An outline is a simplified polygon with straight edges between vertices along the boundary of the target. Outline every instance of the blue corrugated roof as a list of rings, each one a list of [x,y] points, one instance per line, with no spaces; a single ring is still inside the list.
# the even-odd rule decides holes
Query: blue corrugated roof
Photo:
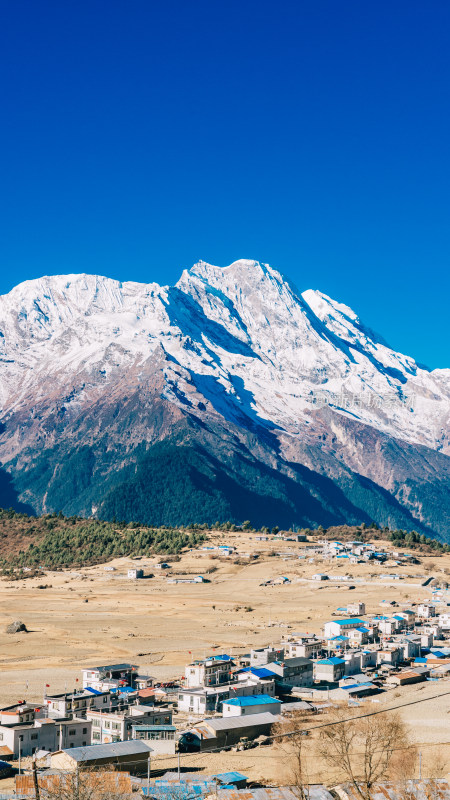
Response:
[[[214,655],[208,660],[225,661],[231,661],[233,660],[231,656],[227,654],[223,654],[219,655]]]
[[[348,619],[333,620],[336,624],[341,625],[345,625],[349,623],[356,623],[362,625],[364,624],[364,621],[358,618],[346,618]]]
[[[223,702],[235,706],[246,707],[244,706],[258,705],[262,704],[267,705],[281,702],[270,696],[265,694],[261,694],[261,695],[238,697],[230,699]]]
[[[246,673],[250,673],[260,678],[273,678],[273,672],[272,672],[266,668],[247,667],[241,670],[241,672]]]
[[[329,664],[327,665],[334,664],[344,664],[345,660],[338,657],[330,657],[326,659],[322,659],[316,662],[316,663],[321,664]]]
[[[228,772],[215,774],[210,777],[219,781],[223,783],[224,782],[231,784],[234,782],[239,781],[247,780],[247,776],[235,771],[231,771],[233,772]]]
[[[103,694],[102,692],[95,689],[91,687],[86,687],[85,691],[91,692],[92,694],[97,696]]]

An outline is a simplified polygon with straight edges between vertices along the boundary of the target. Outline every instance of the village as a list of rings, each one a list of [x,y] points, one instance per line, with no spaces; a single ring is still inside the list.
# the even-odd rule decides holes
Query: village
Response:
[[[120,773],[122,794],[137,792],[154,798],[219,796],[226,800],[270,800],[279,789],[287,800],[296,796],[279,752],[275,771],[280,730],[294,720],[309,734],[340,707],[356,714],[403,706],[416,744],[426,747],[447,743],[450,688],[450,594],[446,580],[448,556],[433,559],[378,541],[342,541],[293,533],[241,534],[211,534],[205,542],[177,559],[117,559],[104,565],[51,574],[45,597],[55,590],[69,612],[75,599],[80,611],[73,626],[89,621],[84,642],[95,624],[99,601],[86,587],[92,582],[102,602],[102,625],[106,617],[106,599],[126,597],[131,611],[127,622],[138,620],[133,603],[155,616],[155,603],[167,598],[165,609],[179,606],[184,639],[192,649],[175,648],[171,667],[170,636],[176,621],[157,630],[159,659],[146,650],[137,659],[73,664],[76,643],[67,638],[71,664],[50,651],[46,659],[58,662],[57,669],[45,671],[45,655],[35,656],[41,663],[10,667],[11,657],[1,664],[4,680],[11,676],[23,691],[0,708],[0,792],[3,797],[36,797],[36,780],[43,788],[58,775],[78,775],[82,769]],[[22,653],[34,635],[31,606],[40,590],[32,592],[32,580],[21,583],[16,601],[27,624],[11,635]],[[214,643],[200,645],[187,631],[188,592],[197,593],[196,619],[209,617]],[[309,796],[331,800],[330,788],[346,800],[346,785],[323,772],[309,782]],[[417,712],[435,732],[424,740],[425,725],[418,731],[406,714],[418,700]],[[111,655],[119,653],[124,622],[103,637],[112,637]],[[423,760],[410,779],[429,779]],[[441,789],[447,793],[448,758],[440,773]],[[129,652],[142,634],[128,629]],[[36,671],[44,682],[37,694]],[[47,610],[48,618],[55,616],[56,608]],[[188,614],[192,628],[194,608]]]

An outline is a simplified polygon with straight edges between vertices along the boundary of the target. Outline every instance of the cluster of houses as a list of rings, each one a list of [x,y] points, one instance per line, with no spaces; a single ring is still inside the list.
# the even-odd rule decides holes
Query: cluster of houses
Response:
[[[380,613],[366,613],[365,602],[357,601],[336,610],[319,634],[289,632],[277,643],[254,649],[238,656],[222,652],[186,664],[183,680],[161,686],[149,675],[141,674],[138,665],[125,663],[103,665],[83,670],[80,686],[72,691],[53,694],[47,685],[42,704],[32,704],[22,701],[0,710],[0,760],[9,761],[35,756],[43,767],[40,774],[45,778],[46,770],[74,771],[85,765],[100,768],[111,764],[137,778],[150,772],[150,761],[163,757],[177,757],[178,753],[197,752],[246,747],[269,738],[275,724],[293,712],[322,713],[336,702],[361,703],[363,699],[397,686],[445,677],[450,674],[450,615],[443,591],[430,588],[431,601],[407,606],[386,599],[382,601]],[[215,787],[241,789],[245,787],[245,776],[213,776]],[[369,557],[371,546],[357,541],[342,545],[356,557]],[[164,785],[172,779],[166,776],[160,781],[161,797]],[[158,799],[157,782],[152,784],[152,796]]]
[[[375,544],[367,542],[357,541],[344,542],[338,541],[320,540],[317,544],[323,557],[329,559],[346,560],[347,558],[351,564],[370,562],[383,564],[388,561],[397,565],[418,563],[418,559],[412,554],[401,551],[391,551],[379,550]]]
[[[352,702],[399,685],[444,677],[450,673],[450,612],[437,613],[436,604],[429,602],[406,608],[383,601],[382,613],[367,615],[364,602],[356,602],[337,610],[343,614],[326,622],[320,635],[307,633],[288,633],[279,644],[254,649],[238,657],[224,653],[186,664],[184,679],[169,689],[156,686],[152,677],[140,673],[137,665],[122,663],[82,670],[82,688],[52,695],[47,688],[42,706],[30,705],[24,701],[0,710],[0,758],[8,760],[43,752],[51,754],[92,747],[115,745],[122,742],[147,742],[155,754],[175,754],[176,750],[218,749],[269,734],[275,721],[299,706],[312,712],[323,709],[324,701],[345,700]]]

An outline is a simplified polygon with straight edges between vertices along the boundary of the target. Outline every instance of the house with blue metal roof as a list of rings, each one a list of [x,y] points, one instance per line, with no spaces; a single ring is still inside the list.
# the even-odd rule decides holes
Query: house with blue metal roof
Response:
[[[357,617],[355,618],[347,618],[329,621],[324,624],[324,632],[325,638],[330,638],[334,636],[343,634],[346,635],[352,630],[364,626],[364,621]]]
[[[258,714],[268,712],[275,715],[279,714],[281,710],[281,701],[268,695],[257,695],[255,696],[248,696],[232,698],[223,702],[222,707],[223,717],[240,716],[254,714]]]
[[[344,659],[337,657],[329,657],[329,658],[317,660],[314,664],[314,679],[317,681],[323,681],[329,683],[336,683],[344,676],[345,672],[346,663]]]

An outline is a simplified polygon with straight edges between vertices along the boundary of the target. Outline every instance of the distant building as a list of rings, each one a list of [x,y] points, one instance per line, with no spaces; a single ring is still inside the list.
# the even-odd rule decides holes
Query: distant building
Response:
[[[204,661],[194,662],[186,666],[185,671],[185,687],[190,688],[204,686],[214,686],[222,684],[229,683],[231,675],[231,669],[233,661],[212,658]]]
[[[281,709],[281,701],[267,695],[259,695],[254,697],[235,697],[223,702],[222,706],[223,712],[223,717],[240,716],[263,713],[267,712],[278,715]]]
[[[417,610],[417,615],[422,619],[429,619],[436,616],[436,607],[432,604],[423,603],[418,605]]]
[[[176,751],[176,742],[175,738],[176,732],[176,725],[154,725],[132,724],[132,738],[144,740],[149,743],[152,751],[156,754],[166,754],[173,755]]]
[[[365,615],[366,611],[365,603],[361,601],[357,601],[359,602],[354,602],[347,605],[347,615],[358,617],[360,615]]]
[[[275,680],[274,675],[269,673],[269,677],[257,679],[253,674],[252,670],[236,683],[215,687],[182,688],[178,694],[178,710],[187,713],[200,716],[204,716],[210,713],[218,713],[222,711],[223,703],[231,697],[258,696],[265,694],[272,696],[275,694]]]
[[[0,746],[6,748],[5,755],[9,751],[16,760],[19,756],[30,756],[39,750],[53,751],[58,747],[73,747],[89,745],[91,734],[91,723],[86,720],[73,719],[69,720],[36,719],[32,722],[13,723],[0,725]]]
[[[274,674],[277,685],[287,687],[298,687],[303,686],[308,687],[312,685],[313,679],[313,663],[310,659],[303,657],[286,658],[283,662],[276,661],[267,665],[267,670]]]
[[[266,711],[263,713],[233,716],[203,720],[188,732],[180,737],[179,746],[183,751],[184,743],[184,737],[188,736],[191,742],[196,741],[198,750],[218,750],[236,744],[243,738],[254,739],[261,735],[270,735],[273,725],[280,718],[273,714]]]
[[[52,769],[74,771],[81,768],[90,769],[100,766],[113,765],[115,770],[127,770],[134,774],[146,774],[151,747],[143,740],[132,740],[110,744],[93,745],[85,747],[79,747],[71,749],[61,749],[51,754],[50,761]]]
[[[109,711],[118,705],[118,700],[117,695],[113,695],[109,691],[103,692],[94,689],[87,689],[79,691],[46,695],[45,700],[48,711],[48,716],[65,718],[70,715],[75,717],[84,716],[87,710],[99,710],[103,709]]]
[[[108,690],[112,688],[126,685],[130,686],[134,686],[134,680],[137,675],[138,666],[127,663],[116,664],[101,666],[83,670],[83,688],[91,687],[100,691]]]
[[[313,661],[314,674],[314,678],[316,681],[337,682],[344,677],[346,664],[344,659],[337,657],[332,657],[325,659],[320,659],[314,662]]]
[[[327,622],[324,626],[324,633],[326,638],[330,638],[337,635],[349,635],[349,632],[354,629],[364,627],[364,621],[358,618],[347,618]]]
[[[291,658],[300,657],[311,659],[310,658],[318,656],[323,651],[323,641],[313,636],[306,636],[289,643],[287,647],[287,656]]]
[[[284,648],[277,648],[270,646],[264,648],[252,649],[250,655],[250,666],[255,667],[266,666],[266,665],[275,661],[282,661],[284,658],[285,652]]]
[[[127,575],[129,579],[141,579],[144,577],[144,573],[143,569],[133,568],[132,569],[128,569],[128,571]]]
[[[127,711],[120,713],[108,713],[93,710],[86,712],[86,718],[92,723],[91,744],[107,744],[131,739],[133,724],[158,725],[170,725],[172,721],[172,711],[167,708],[158,707],[150,708],[146,706],[130,706]]]

